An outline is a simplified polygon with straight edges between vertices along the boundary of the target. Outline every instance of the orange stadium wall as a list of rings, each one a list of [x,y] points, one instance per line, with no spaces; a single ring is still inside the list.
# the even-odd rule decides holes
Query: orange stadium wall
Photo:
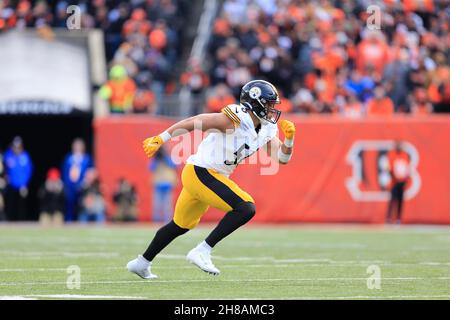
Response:
[[[262,222],[339,222],[384,223],[388,196],[380,182],[386,174],[383,170],[381,154],[392,147],[392,142],[398,139],[403,140],[406,150],[411,155],[412,171],[411,179],[407,187],[403,218],[404,223],[425,223],[450,224],[450,116],[434,116],[420,117],[396,116],[390,119],[356,120],[316,116],[312,117],[290,116],[290,120],[294,121],[298,130],[293,158],[288,166],[280,166],[277,175],[261,175],[262,170],[270,171],[268,164],[244,164],[238,167],[231,177],[256,200],[257,213],[253,221]],[[124,176],[137,186],[139,200],[139,218],[143,221],[150,221],[152,194],[150,181],[151,175],[148,169],[149,162],[141,148],[142,139],[158,134],[174,122],[170,119],[135,116],[103,118],[95,121],[95,158],[108,202],[109,214],[113,212],[111,200],[117,179]],[[217,221],[223,214],[213,209],[206,213],[202,221]],[[258,154],[247,159],[251,163],[259,159],[266,163],[264,155]],[[176,197],[182,186],[178,185],[175,193]],[[170,142],[168,148],[173,148],[176,142]]]

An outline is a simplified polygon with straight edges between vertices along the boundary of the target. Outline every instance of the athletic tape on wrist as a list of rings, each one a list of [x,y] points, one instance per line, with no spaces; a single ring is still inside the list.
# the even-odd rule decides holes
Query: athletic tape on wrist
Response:
[[[170,133],[166,131],[165,131],[159,135],[163,141],[164,142],[165,142],[171,139],[171,137],[172,137]]]
[[[293,147],[294,139],[292,138],[293,139],[288,139],[286,138],[284,142],[285,146],[289,148],[292,148]]]
[[[293,153],[289,154],[286,154],[282,151],[281,146],[278,150],[278,157],[279,161],[285,163],[289,162],[290,158],[291,160],[292,154]]]

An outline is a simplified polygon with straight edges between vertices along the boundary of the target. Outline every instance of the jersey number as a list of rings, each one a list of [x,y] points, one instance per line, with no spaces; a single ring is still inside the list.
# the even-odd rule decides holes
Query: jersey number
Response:
[[[246,144],[244,144],[235,152],[234,153],[235,157],[234,161],[230,161],[226,160],[224,162],[225,165],[236,165],[244,159],[249,156],[250,155],[248,155],[244,157],[243,154],[242,155],[244,149],[246,150],[250,149],[250,146]]]

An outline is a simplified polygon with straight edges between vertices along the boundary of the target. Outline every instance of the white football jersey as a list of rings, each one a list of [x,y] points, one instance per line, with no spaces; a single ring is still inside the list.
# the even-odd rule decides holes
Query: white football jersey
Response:
[[[277,125],[267,122],[261,123],[261,128],[257,134],[251,117],[248,110],[243,106],[236,104],[231,104],[222,109],[222,112],[228,116],[233,122],[235,126],[234,131],[227,133],[217,131],[209,133],[205,139],[199,145],[196,154],[192,155],[187,159],[187,163],[202,167],[208,169],[213,169],[226,176],[230,176],[239,163],[257,151],[269,141],[277,135],[278,129]]]

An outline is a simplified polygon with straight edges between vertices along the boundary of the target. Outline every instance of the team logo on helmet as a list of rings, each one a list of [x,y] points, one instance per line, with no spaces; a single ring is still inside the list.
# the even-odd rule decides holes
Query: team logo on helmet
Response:
[[[261,90],[260,88],[255,86],[256,87],[252,87],[249,91],[249,94],[252,99],[258,99],[261,95]]]

